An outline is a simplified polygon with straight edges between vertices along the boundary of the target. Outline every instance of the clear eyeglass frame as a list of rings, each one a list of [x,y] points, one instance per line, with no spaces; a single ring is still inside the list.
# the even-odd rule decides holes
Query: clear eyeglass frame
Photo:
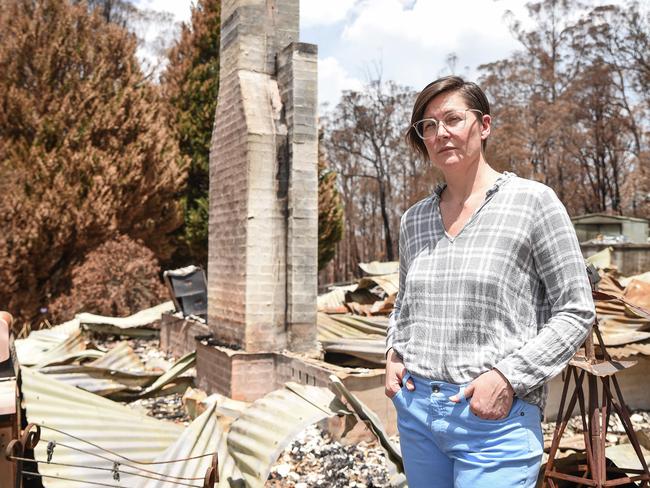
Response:
[[[447,113],[442,120],[431,118],[423,119],[413,124],[412,127],[420,138],[424,140],[437,136],[441,123],[447,131],[453,132],[464,129],[468,112],[476,112],[484,116],[483,112],[477,109],[468,108],[464,110],[454,111]]]

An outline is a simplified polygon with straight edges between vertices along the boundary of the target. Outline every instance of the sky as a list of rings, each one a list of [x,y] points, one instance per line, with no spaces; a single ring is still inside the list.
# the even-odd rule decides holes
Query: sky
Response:
[[[362,89],[364,84],[378,76],[419,90],[437,77],[453,73],[471,80],[477,79],[479,65],[504,58],[521,47],[510,32],[508,18],[516,18],[526,25],[527,17],[524,0],[463,0],[456,2],[441,0],[300,0],[301,18],[300,41],[318,45],[319,95],[321,113],[336,105],[343,89]],[[141,8],[170,12],[177,22],[189,21],[191,0],[136,0],[136,4]],[[146,36],[153,39],[158,34],[152,32]],[[449,62],[450,55],[456,58],[455,62]]]

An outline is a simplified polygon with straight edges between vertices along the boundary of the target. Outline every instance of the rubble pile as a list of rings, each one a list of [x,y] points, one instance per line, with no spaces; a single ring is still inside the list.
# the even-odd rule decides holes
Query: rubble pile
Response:
[[[284,451],[271,471],[266,487],[290,487],[299,488],[318,487],[339,488],[350,487],[369,488],[390,487],[388,469],[384,450],[375,442],[371,443],[361,442],[351,445],[344,445],[335,441],[324,431],[315,424],[304,430],[296,440]]]
[[[158,348],[159,340],[156,338],[135,338],[112,335],[92,334],[90,340],[101,349],[110,350],[120,343],[126,342],[147,368],[149,370],[162,372],[168,370],[174,360],[172,354],[166,354]],[[188,425],[192,420],[182,401],[183,393],[176,393],[155,397],[139,399],[125,404],[132,408],[145,411],[149,416]],[[191,368],[185,374],[192,377],[196,376],[195,368]]]

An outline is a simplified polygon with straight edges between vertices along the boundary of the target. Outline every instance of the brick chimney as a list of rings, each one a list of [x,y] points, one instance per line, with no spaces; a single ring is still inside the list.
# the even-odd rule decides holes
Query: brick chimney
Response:
[[[299,0],[222,0],[222,13],[219,93],[210,156],[210,201],[208,291],[208,326],[218,343],[251,353],[282,351],[307,352],[316,350],[317,237],[318,233],[317,160],[318,144],[317,113],[317,46],[298,42],[299,22]]]

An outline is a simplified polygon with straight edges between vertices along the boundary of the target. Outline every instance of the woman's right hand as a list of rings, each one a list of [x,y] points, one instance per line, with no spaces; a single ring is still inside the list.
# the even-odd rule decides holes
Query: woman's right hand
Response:
[[[401,357],[391,348],[387,355],[385,381],[385,394],[391,399],[403,385],[402,379],[407,372]],[[406,388],[410,391],[416,390],[413,381],[409,378],[406,383]]]

